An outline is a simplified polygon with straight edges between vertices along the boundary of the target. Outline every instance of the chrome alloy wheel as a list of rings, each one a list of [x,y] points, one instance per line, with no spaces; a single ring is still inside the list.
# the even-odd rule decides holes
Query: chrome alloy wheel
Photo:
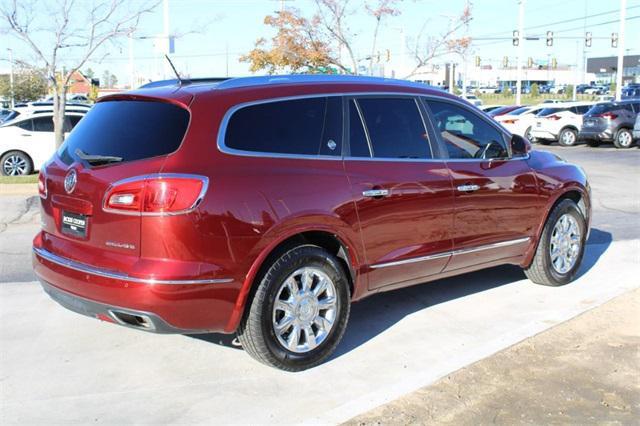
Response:
[[[580,228],[576,219],[571,214],[563,214],[555,225],[552,234],[549,248],[551,260],[554,269],[561,274],[565,274],[573,268],[577,260],[580,253],[582,241]]]
[[[25,175],[27,168],[27,161],[23,158],[17,155],[11,155],[6,158],[2,165],[5,175],[15,176],[16,175]]]
[[[623,147],[627,147],[631,145],[633,141],[633,139],[631,133],[627,131],[623,131],[618,134],[618,141],[619,145]]]
[[[562,134],[562,140],[563,144],[567,145],[571,145],[575,144],[576,140],[576,134],[571,131],[567,131]]]
[[[272,324],[279,343],[289,351],[297,353],[305,353],[314,349],[325,341],[334,325],[337,313],[337,295],[335,284],[322,270],[312,267],[303,267],[292,273],[283,283],[276,294],[272,317]]]

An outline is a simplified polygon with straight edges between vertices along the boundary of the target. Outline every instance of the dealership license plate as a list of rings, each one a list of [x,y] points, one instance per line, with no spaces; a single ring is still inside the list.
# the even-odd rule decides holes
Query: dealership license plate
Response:
[[[585,121],[584,125],[588,127],[594,126],[595,122],[593,121]]]
[[[85,215],[79,214],[63,211],[62,216],[62,231],[63,233],[77,237],[86,237],[87,233],[87,218]]]

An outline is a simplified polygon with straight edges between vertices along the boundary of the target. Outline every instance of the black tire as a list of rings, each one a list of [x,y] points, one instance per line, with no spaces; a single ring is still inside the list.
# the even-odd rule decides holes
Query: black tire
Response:
[[[530,142],[534,142],[535,138],[534,139],[531,135],[531,131],[532,129],[533,128],[529,127],[525,130],[524,135],[525,139],[529,140]]]
[[[561,146],[567,147],[576,145],[578,140],[578,132],[574,129],[569,128],[565,128],[561,130],[558,136],[558,141]]]
[[[592,148],[598,147],[600,146],[600,142],[599,140],[591,139],[587,139],[586,142],[589,147],[594,147]]]
[[[260,280],[259,284],[246,310],[237,332],[239,340],[246,352],[257,360],[269,366],[288,371],[299,371],[311,368],[320,364],[332,354],[344,334],[350,311],[350,293],[346,272],[337,258],[322,248],[314,245],[303,245],[288,250],[274,261],[268,268]],[[302,267],[311,267],[319,269],[333,281],[335,288],[337,310],[333,324],[325,339],[316,348],[303,353],[294,352],[286,348],[279,342],[272,322],[274,314],[274,305],[278,292],[285,280]]]
[[[5,153],[0,159],[0,170],[3,176],[30,175],[33,171],[33,165],[32,161],[28,155],[21,151],[14,151],[16,150]]]
[[[524,269],[526,275],[533,283],[549,286],[560,286],[571,282],[579,269],[584,253],[586,241],[586,222],[583,215],[575,203],[571,200],[565,199],[555,206],[547,219],[532,262],[529,267]],[[564,273],[558,272],[552,264],[550,249],[552,233],[556,224],[565,214],[569,214],[575,219],[580,230],[580,246],[578,255],[574,265],[570,269]]]
[[[628,149],[634,144],[632,132],[630,129],[622,128],[618,130],[614,139],[614,144],[616,148],[621,149]]]
[[[549,145],[553,142],[551,140],[545,139],[537,139],[536,142],[542,145]]]

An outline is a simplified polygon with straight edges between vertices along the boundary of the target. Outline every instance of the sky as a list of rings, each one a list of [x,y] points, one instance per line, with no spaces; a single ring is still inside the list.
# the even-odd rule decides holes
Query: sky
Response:
[[[248,64],[239,62],[238,58],[252,49],[256,40],[261,37],[269,38],[274,34],[263,22],[265,16],[276,12],[282,7],[299,9],[309,18],[315,9],[313,0],[169,0],[169,33],[177,35],[172,58],[179,72],[193,77],[218,76],[231,76],[250,75]],[[540,36],[540,40],[524,42],[524,57],[543,58],[555,57],[560,64],[582,63],[585,29],[593,34],[593,46],[586,51],[586,57],[615,55],[618,51],[610,46],[610,33],[618,31],[620,0],[525,0],[525,35]],[[403,0],[396,5],[402,14],[387,19],[380,31],[377,51],[385,52],[388,48],[391,53],[391,67],[406,68],[412,66],[412,57],[404,46],[413,41],[423,27],[425,36],[446,32],[450,17],[460,14],[466,0]],[[512,46],[511,33],[518,25],[518,0],[472,0],[472,18],[467,33],[473,40],[470,60],[479,55],[483,64],[501,64],[504,55],[515,59],[517,48]],[[137,73],[158,78],[168,71],[149,37],[163,33],[163,10],[161,4],[154,12],[144,16],[136,33],[137,38],[133,43],[134,68]],[[126,83],[129,79],[129,53],[127,39],[106,45],[95,57],[102,60],[93,61],[82,69],[91,67],[99,78],[105,70],[117,75],[119,82]],[[357,57],[364,58],[371,51],[372,18],[366,14],[361,0],[350,0],[354,7],[348,19]],[[640,54],[640,0],[627,0],[626,42],[626,54]],[[11,37],[0,33],[0,60],[0,72],[8,72],[7,47],[11,47],[16,58],[28,61],[34,61],[23,44]],[[38,45],[45,46],[52,41],[44,32],[37,34]],[[545,40],[547,31],[554,31],[554,46],[547,48]],[[89,7],[92,0],[77,0],[79,5]],[[145,0],[130,0],[130,5],[142,4]],[[44,6],[39,18],[48,19]],[[442,65],[448,58],[440,58],[434,62]],[[81,11],[71,15],[72,19],[80,17]],[[464,36],[462,29],[457,35]]]

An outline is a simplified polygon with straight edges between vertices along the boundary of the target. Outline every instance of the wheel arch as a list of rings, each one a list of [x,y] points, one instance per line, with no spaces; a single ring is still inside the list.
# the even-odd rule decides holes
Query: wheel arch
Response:
[[[239,293],[231,316],[225,328],[225,332],[232,332],[236,330],[244,314],[247,303],[252,298],[256,288],[255,283],[266,271],[271,262],[287,251],[297,246],[305,244],[312,244],[323,248],[336,256],[347,273],[350,294],[353,299],[358,287],[357,284],[359,259],[354,244],[348,243],[346,238],[338,234],[334,230],[330,230],[323,227],[310,227],[305,229],[299,229],[280,236],[279,238],[273,241],[265,248],[261,252],[252,264],[246,276]]]
[[[521,266],[526,268],[531,264],[541,237],[542,233],[551,213],[559,203],[564,200],[568,199],[574,202],[585,218],[587,229],[590,229],[591,211],[589,192],[585,187],[576,184],[565,188],[549,200],[544,218],[541,222],[536,231],[533,242],[530,246],[525,255],[524,260]]]

